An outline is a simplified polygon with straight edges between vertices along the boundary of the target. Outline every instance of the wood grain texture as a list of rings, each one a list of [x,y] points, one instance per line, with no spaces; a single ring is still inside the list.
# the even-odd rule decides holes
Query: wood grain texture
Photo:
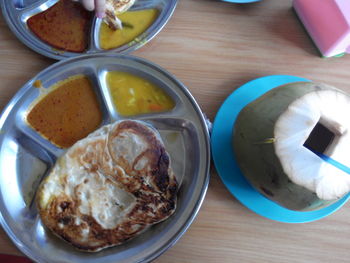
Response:
[[[173,16],[163,30],[149,43],[133,54],[150,60],[168,70],[187,86],[203,110],[212,121],[225,98],[241,85],[248,81],[261,76],[279,74],[294,75],[329,84],[350,92],[350,54],[340,58],[322,59],[291,8],[292,0],[263,0],[259,3],[240,5],[211,0],[180,0]],[[257,215],[241,205],[226,189],[212,167],[210,185],[203,205],[193,224],[181,239],[171,248],[157,259],[156,263],[201,262],[327,262],[349,262],[350,254],[348,242],[350,231],[348,224],[350,217],[350,204],[347,204],[330,216],[319,221],[305,224],[285,224],[268,220]],[[25,82],[54,61],[35,53],[19,42],[9,30],[1,16],[0,21],[0,110],[4,108],[7,102]],[[20,254],[2,230],[0,236],[0,253]]]

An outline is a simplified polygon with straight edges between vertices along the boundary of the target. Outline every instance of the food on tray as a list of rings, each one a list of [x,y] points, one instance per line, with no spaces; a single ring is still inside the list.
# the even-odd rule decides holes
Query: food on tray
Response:
[[[129,11],[122,14],[119,17],[123,24],[123,28],[115,31],[109,27],[105,24],[101,24],[99,41],[102,49],[110,49],[119,47],[132,41],[143,41],[141,40],[137,40],[137,36],[138,37],[150,27],[157,18],[159,14],[158,9],[148,9],[144,10],[134,11]]]
[[[149,226],[166,219],[174,212],[176,205],[177,182],[170,165],[169,156],[157,131],[145,122],[125,120],[104,126],[72,146],[57,162],[50,174],[40,185],[37,196],[38,209],[43,223],[57,235],[79,249],[86,251],[98,251],[104,248],[120,244],[138,235]]]
[[[34,104],[29,110],[26,119],[29,125],[47,139],[57,146],[64,148],[69,147],[79,140],[85,137],[99,126],[102,121],[102,113],[90,80],[85,76],[79,75],[68,78],[55,84],[47,90],[43,88],[39,88],[44,93]]]
[[[81,53],[88,49],[90,38],[90,33],[93,17],[93,13],[86,10],[77,2],[70,0],[61,0],[48,9],[29,18],[27,22],[28,28],[41,40],[58,51],[65,51]],[[99,44],[102,49],[110,49],[118,47],[133,41],[142,43],[142,39],[137,38],[149,28],[159,15],[158,9],[150,9],[125,12],[134,4],[135,0],[107,0],[106,5],[106,17],[102,20],[106,23],[101,23],[99,34]]]
[[[127,72],[111,71],[113,72],[108,72],[106,78],[112,99],[115,105],[117,111],[120,115],[127,116],[150,113],[168,111],[174,108],[175,104],[171,97],[161,88],[149,81],[145,79]]]
[[[123,27],[122,22],[117,16],[127,11],[135,2],[135,0],[106,0],[106,15],[104,19],[102,20],[113,30],[122,29]]]
[[[285,207],[294,210],[312,210],[324,207],[334,202],[350,191],[350,175],[338,166],[327,162],[325,157],[329,157],[345,166],[350,167],[349,150],[350,142],[349,127],[350,97],[341,91],[327,85],[308,82],[297,82],[276,88],[257,99],[247,106],[240,112],[234,127],[233,140],[234,151],[241,171],[251,184],[265,196]]]
[[[78,3],[68,0],[61,0],[50,8],[29,18],[27,22],[29,29],[39,38],[46,43],[51,46],[58,49],[73,52],[82,52],[86,50],[89,44],[89,36],[93,15],[92,13],[86,10]]]

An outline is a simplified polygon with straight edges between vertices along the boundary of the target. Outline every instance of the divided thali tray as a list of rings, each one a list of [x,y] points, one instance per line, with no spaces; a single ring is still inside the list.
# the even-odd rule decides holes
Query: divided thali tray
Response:
[[[177,0],[137,0],[129,11],[134,13],[140,11],[151,10],[155,11],[153,20],[148,22],[147,27],[143,29],[132,29],[133,30],[140,30],[135,36],[124,43],[113,47],[109,46],[105,48],[101,46],[100,35],[102,31],[107,31],[106,26],[101,19],[95,17],[92,12],[86,11],[81,5],[70,0],[5,0],[0,2],[1,9],[9,27],[20,40],[31,49],[45,56],[59,60],[77,56],[84,54],[105,53],[111,52],[118,53],[129,53],[139,48],[148,42],[160,32],[172,15],[177,4]],[[65,11],[65,21],[72,21],[70,16],[75,17],[76,13],[82,19],[87,20],[78,22],[75,28],[85,28],[84,33],[80,32],[73,32],[73,35],[78,35],[85,42],[84,47],[77,49],[69,49],[65,48],[64,44],[56,46],[53,42],[47,41],[31,30],[30,20],[35,16],[42,14],[41,21],[39,24],[32,25],[33,29],[38,30],[42,29],[45,34],[54,34],[50,36],[54,41],[63,34],[58,29],[59,16],[55,18],[60,11],[63,5],[69,5]],[[58,10],[54,10],[49,14],[45,14],[45,12],[57,6],[60,1],[61,6]],[[128,22],[124,25],[125,30],[131,30],[133,25]],[[42,28],[44,22],[53,21],[52,25]],[[63,30],[64,32],[72,24],[66,23]],[[77,8],[71,13],[66,11]],[[66,39],[71,42],[72,37]],[[140,22],[145,24],[145,19]],[[129,17],[124,19],[133,19]],[[111,32],[106,32],[107,35]]]
[[[210,149],[209,134],[205,118],[196,102],[186,87],[170,74],[151,62],[133,56],[116,54],[95,54],[78,57],[59,62],[47,68],[25,84],[7,105],[0,116],[0,222],[8,235],[19,249],[29,257],[38,262],[60,263],[69,262],[147,262],[154,259],[177,241],[193,221],[203,201],[209,183]],[[179,183],[178,201],[175,213],[166,220],[149,228],[142,234],[124,244],[95,253],[80,252],[56,237],[42,225],[35,203],[35,193],[40,182],[48,173],[57,159],[66,150],[56,146],[48,140],[44,138],[27,124],[26,117],[31,105],[40,94],[36,84],[40,80],[43,90],[48,88],[59,81],[78,74],[86,76],[90,79],[102,113],[102,125],[126,118],[118,114],[111,99],[106,80],[106,74],[111,71],[128,72],[148,80],[164,90],[175,102],[174,108],[168,111],[131,116],[132,119],[141,120],[153,125],[160,133],[170,157],[173,169]]]

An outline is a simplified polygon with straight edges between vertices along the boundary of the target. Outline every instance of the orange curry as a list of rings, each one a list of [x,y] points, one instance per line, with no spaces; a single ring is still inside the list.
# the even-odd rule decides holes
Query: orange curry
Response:
[[[91,26],[93,14],[87,11],[78,3],[71,0],[60,0],[59,2],[50,8],[30,18],[27,22],[28,26],[32,32],[36,35],[43,41],[55,48],[66,51],[77,52],[82,52],[87,49],[89,42],[89,34]]]
[[[69,147],[79,140],[85,137],[99,126],[102,121],[102,114],[95,94],[90,81],[86,76],[77,75],[60,82],[53,86],[53,90],[36,103],[27,116],[27,123],[43,136],[59,147],[64,148]]]

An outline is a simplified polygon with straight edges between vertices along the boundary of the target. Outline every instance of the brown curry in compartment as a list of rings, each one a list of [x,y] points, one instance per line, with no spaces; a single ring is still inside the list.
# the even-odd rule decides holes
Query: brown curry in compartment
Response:
[[[89,42],[89,36],[93,15],[93,13],[86,10],[78,3],[71,0],[61,0],[50,8],[45,11],[35,15],[29,19],[27,22],[29,29],[43,41],[55,48],[62,50],[74,52],[82,52],[87,49]]]
[[[52,87],[52,91],[39,100],[32,108],[27,115],[27,121],[29,125],[44,137],[59,147],[64,148],[70,147],[77,141],[85,137],[99,126],[102,121],[102,113],[91,83],[87,77],[82,75],[78,75],[59,82]]]

